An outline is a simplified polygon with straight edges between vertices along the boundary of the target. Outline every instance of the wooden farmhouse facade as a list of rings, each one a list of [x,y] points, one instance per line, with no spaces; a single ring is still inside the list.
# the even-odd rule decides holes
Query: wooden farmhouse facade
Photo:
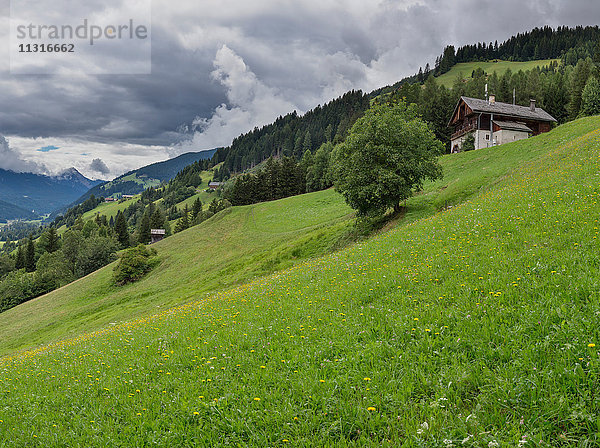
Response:
[[[535,100],[531,100],[529,107],[499,102],[495,102],[495,98],[492,94],[489,100],[484,100],[466,97],[461,97],[455,109],[449,124],[454,130],[451,139],[451,153],[461,152],[463,144],[468,135],[472,134],[474,138],[475,149],[479,149],[528,138],[551,130],[552,126],[557,120],[541,108],[536,107]]]

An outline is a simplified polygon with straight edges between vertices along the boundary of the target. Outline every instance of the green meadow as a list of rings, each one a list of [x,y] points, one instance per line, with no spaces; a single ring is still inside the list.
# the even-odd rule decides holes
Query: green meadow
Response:
[[[509,69],[514,73],[520,71],[528,71],[538,67],[548,66],[552,62],[560,62],[560,60],[548,59],[550,60],[538,60],[522,62],[515,62],[499,60],[495,61],[475,62],[459,63],[455,65],[446,73],[435,79],[438,83],[448,88],[452,88],[453,84],[459,75],[464,79],[470,79],[473,71],[478,68],[482,69],[488,74],[495,72],[500,76],[504,74]]]
[[[5,353],[33,345],[45,343],[91,330],[192,300],[202,293],[226,288],[291,265],[297,258],[324,254],[350,224],[351,211],[333,190],[285,199],[281,202],[272,202],[227,209],[200,225],[174,235],[152,246],[158,250],[161,262],[152,273],[139,282],[119,288],[112,283],[112,264],[51,293],[28,302],[5,313],[0,313],[0,352]]]
[[[351,227],[349,210],[332,190],[228,210],[156,245],[162,264],[140,282],[121,289],[110,285],[110,266],[64,288],[0,314],[0,343],[5,356],[0,363],[0,439],[5,446],[396,446],[434,447],[599,446],[600,436],[599,292],[600,117],[592,117],[564,125],[548,134],[504,146],[443,157],[446,176],[407,203],[405,216],[392,229],[348,248],[326,254]],[[14,352],[17,348],[57,341],[28,351]]]
[[[124,202],[119,201],[113,202],[106,202],[102,203],[93,209],[86,212],[82,215],[82,219],[89,220],[95,218],[97,214],[103,215],[107,216],[107,219],[110,219],[111,217],[116,218],[117,213],[124,210],[132,204],[139,200],[139,195],[137,195],[132,198],[122,201]]]

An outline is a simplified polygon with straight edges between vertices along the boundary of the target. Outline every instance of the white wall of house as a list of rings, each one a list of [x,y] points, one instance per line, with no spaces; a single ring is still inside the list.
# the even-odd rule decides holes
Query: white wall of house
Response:
[[[498,143],[496,144],[502,144],[509,143],[515,141],[529,138],[529,133],[525,131],[507,130],[501,130],[493,134]]]
[[[475,140],[474,145],[476,150],[477,149],[485,148],[490,146],[489,141],[485,137],[485,133],[487,133],[489,139],[489,131],[483,131],[478,130],[473,132]],[[469,134],[468,133],[460,137],[451,140],[451,152],[461,152],[464,141]],[[458,147],[458,151],[454,150]]]
[[[501,130],[493,133],[493,137],[492,138],[489,130],[478,130],[474,132],[475,142],[475,149],[480,149],[512,142],[515,141],[529,138],[530,134],[524,131],[505,130]],[[458,152],[460,152],[465,139],[469,134],[466,134],[462,136],[451,140],[451,151],[455,153],[455,148],[458,148]],[[489,139],[493,138],[493,142]]]
[[[490,137],[490,130],[477,130],[475,133],[475,149],[480,149],[489,147],[493,146]],[[494,140],[496,140],[496,136],[494,133]]]

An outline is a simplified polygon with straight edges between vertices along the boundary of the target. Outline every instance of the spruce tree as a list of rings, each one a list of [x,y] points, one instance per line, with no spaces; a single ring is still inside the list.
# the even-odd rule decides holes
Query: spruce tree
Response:
[[[311,134],[309,130],[307,130],[305,134],[302,149],[303,149],[302,153],[303,153],[308,150],[308,151],[312,151],[312,139]]]
[[[182,219],[183,219],[187,229],[189,226],[189,213],[190,213],[188,205],[186,204],[183,211]]]
[[[27,272],[31,272],[35,271],[35,246],[32,234],[30,236],[27,243],[25,254],[25,268]]]
[[[189,210],[187,204],[186,204],[181,217],[177,222],[175,228],[175,232],[177,233],[187,229],[190,225],[189,224]]]
[[[590,74],[590,70],[591,60],[579,60],[573,72],[572,76],[570,94],[571,99],[568,106],[569,116],[570,119],[575,119],[579,114],[581,109],[582,93],[589,78]]]
[[[165,218],[160,208],[156,206],[156,208],[150,219],[150,224],[152,229],[164,229],[165,223]]]
[[[22,245],[19,245],[16,256],[15,265],[15,269],[21,269],[25,268],[25,253]]]
[[[582,93],[582,99],[581,114],[585,116],[597,115],[600,114],[600,83],[596,77],[590,77]]]
[[[138,228],[138,240],[140,243],[147,244],[150,242],[151,238],[150,218],[147,211],[143,215]]]
[[[45,249],[47,253],[52,253],[59,249],[59,237],[55,228],[51,227],[47,230],[46,234]]]
[[[200,199],[201,198],[196,198],[192,206],[192,220],[195,220],[199,214],[202,210],[202,203]]]
[[[124,214],[120,211],[119,211],[116,218],[115,223],[115,232],[117,236],[117,240],[118,240],[122,248],[126,248],[130,246],[130,237],[126,220]]]

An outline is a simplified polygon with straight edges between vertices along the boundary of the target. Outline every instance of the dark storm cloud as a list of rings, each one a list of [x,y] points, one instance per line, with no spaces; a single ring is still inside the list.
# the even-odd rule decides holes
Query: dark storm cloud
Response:
[[[58,76],[26,75],[14,76],[3,74],[2,78],[9,84],[18,85],[18,89],[0,89],[0,127],[5,134],[35,137],[40,136],[85,136],[100,141],[123,140],[133,142],[146,142],[150,144],[169,144],[173,139],[169,134],[174,133],[178,125],[191,119],[198,114],[209,114],[215,105],[224,100],[224,94],[208,78],[212,65],[211,57],[202,58],[193,52],[182,48],[161,30],[157,30],[153,50],[153,71],[152,75],[79,76],[72,78]]]
[[[110,170],[106,164],[99,158],[95,158],[97,159],[93,159],[90,165],[90,170],[98,173],[106,175],[110,172]]]
[[[600,5],[589,0],[505,1],[490,0],[422,1],[305,0],[294,2],[257,0],[253,2],[205,0],[201,6],[194,0],[176,2],[155,0],[153,4],[152,45],[152,71],[151,75],[91,76],[14,76],[9,74],[5,62],[0,77],[0,133],[23,137],[76,137],[97,142],[124,142],[158,145],[176,144],[183,136],[176,131],[184,124],[204,131],[209,138],[195,138],[192,149],[204,149],[203,145],[229,144],[232,135],[246,131],[287,107],[304,111],[352,88],[373,89],[396,81],[417,71],[420,66],[433,62],[447,44],[461,45],[481,41],[501,41],[518,32],[545,25],[595,24],[600,22]],[[6,30],[7,0],[0,0],[0,13],[3,17],[2,29]],[[113,55],[113,64],[133,56],[124,53]],[[4,45],[0,56],[6,56],[7,32],[0,31]],[[60,8],[61,0],[56,0],[56,8]]]

